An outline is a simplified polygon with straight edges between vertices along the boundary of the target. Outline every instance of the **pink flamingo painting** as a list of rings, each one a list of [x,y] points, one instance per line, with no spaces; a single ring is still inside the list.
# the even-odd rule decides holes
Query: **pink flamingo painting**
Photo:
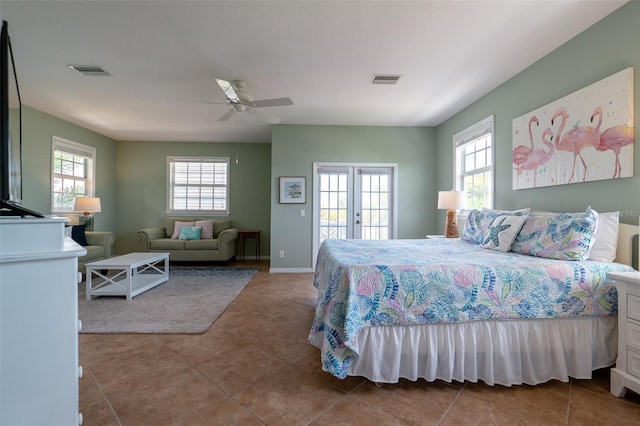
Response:
[[[599,138],[599,129],[602,123],[603,113],[601,107],[596,107],[590,119],[592,124],[597,115],[599,118],[596,127],[586,126],[577,127],[562,135],[563,130],[569,115],[563,107],[560,107],[553,116],[551,122],[553,126],[556,117],[560,116],[562,120],[555,139],[555,148],[559,151],[571,152],[574,156],[572,169],[572,173],[567,183],[569,183],[574,179],[577,159],[579,158],[583,166],[584,173],[581,181],[586,181],[588,167],[582,155],[582,150],[590,146],[596,146]]]
[[[515,166],[517,173],[517,180],[523,171],[522,166],[527,160],[534,148],[533,131],[531,126],[535,123],[537,127],[539,125],[539,121],[536,116],[532,116],[529,121],[528,129],[529,133],[529,146],[523,145],[519,145],[513,148],[512,155],[512,161]]]
[[[601,133],[595,145],[596,150],[601,151],[612,150],[616,155],[613,178],[619,178],[621,175],[621,166],[619,157],[622,147],[633,144],[633,128],[625,125],[618,125],[607,129]]]
[[[536,178],[538,173],[538,169],[546,163],[547,163],[554,153],[553,136],[552,129],[548,128],[543,132],[542,141],[548,148],[547,152],[546,150],[538,148],[531,151],[526,160],[520,167],[523,170],[533,171],[533,177],[534,187],[537,187],[537,183]]]

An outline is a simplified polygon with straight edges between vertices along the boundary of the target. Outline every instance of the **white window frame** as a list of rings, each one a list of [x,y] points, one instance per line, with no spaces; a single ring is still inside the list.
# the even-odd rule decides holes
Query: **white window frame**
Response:
[[[167,197],[166,214],[190,216],[191,215],[196,216],[204,214],[211,215],[229,215],[230,210],[229,205],[230,161],[230,157],[197,157],[175,156],[167,156]],[[225,209],[180,209],[174,208],[174,198],[175,186],[172,165],[176,163],[224,163],[226,166],[226,183],[220,183],[213,182],[204,184],[200,183],[186,184],[193,188],[211,188],[213,193],[216,189],[224,188],[224,195]]]
[[[73,206],[73,202],[67,207],[56,205],[55,179],[67,175],[56,174],[55,165],[55,153],[59,151],[85,158],[84,172],[84,178],[73,176],[73,180],[79,180],[84,181],[84,192],[75,192],[76,196],[94,196],[95,190],[96,148],[53,135],[52,139],[51,164],[51,211],[54,213],[74,213]]]
[[[485,184],[484,192],[489,194],[482,206],[471,206],[468,200],[472,199],[472,193],[467,195],[467,212],[473,208],[493,208],[495,173],[495,159],[494,114],[455,134],[453,138],[454,166],[454,186],[456,190],[468,190],[468,188],[464,188],[464,177],[487,172],[490,172],[489,184]],[[464,166],[462,154],[465,145],[476,141],[489,134],[490,144],[490,151],[486,158],[489,164],[481,168],[474,169],[470,171],[463,170]]]

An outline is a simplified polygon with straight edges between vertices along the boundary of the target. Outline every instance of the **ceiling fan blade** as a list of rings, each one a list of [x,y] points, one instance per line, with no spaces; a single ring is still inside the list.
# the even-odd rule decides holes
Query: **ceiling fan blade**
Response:
[[[230,82],[220,79],[215,79],[217,83],[222,90],[229,101],[233,103],[240,103],[241,100]]]
[[[219,118],[218,121],[225,121],[227,120],[237,112],[233,109],[232,109],[228,111],[225,114]]]
[[[286,97],[284,98],[278,98],[262,100],[253,101],[248,103],[249,106],[255,108],[279,106],[293,105],[293,101],[290,98]]]
[[[272,124],[278,124],[281,120],[281,119],[277,117],[259,110],[249,109],[247,112],[257,117],[267,121],[271,123]]]

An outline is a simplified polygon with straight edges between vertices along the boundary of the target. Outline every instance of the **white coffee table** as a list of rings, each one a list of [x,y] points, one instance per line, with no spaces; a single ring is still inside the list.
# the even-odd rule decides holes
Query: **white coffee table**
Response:
[[[169,272],[169,253],[152,253],[143,252],[139,253],[132,253],[86,264],[86,299],[90,301],[93,296],[126,296],[127,300],[168,280]],[[117,271],[115,275],[109,276],[101,272],[105,270]]]

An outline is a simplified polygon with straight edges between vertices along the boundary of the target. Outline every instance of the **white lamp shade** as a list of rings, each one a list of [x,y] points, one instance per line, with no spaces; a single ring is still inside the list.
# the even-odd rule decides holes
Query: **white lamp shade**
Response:
[[[438,191],[438,209],[461,209],[465,208],[466,204],[466,193],[463,191]]]
[[[74,200],[74,211],[79,211],[93,213],[97,212],[101,212],[101,203],[99,197],[76,197]]]

